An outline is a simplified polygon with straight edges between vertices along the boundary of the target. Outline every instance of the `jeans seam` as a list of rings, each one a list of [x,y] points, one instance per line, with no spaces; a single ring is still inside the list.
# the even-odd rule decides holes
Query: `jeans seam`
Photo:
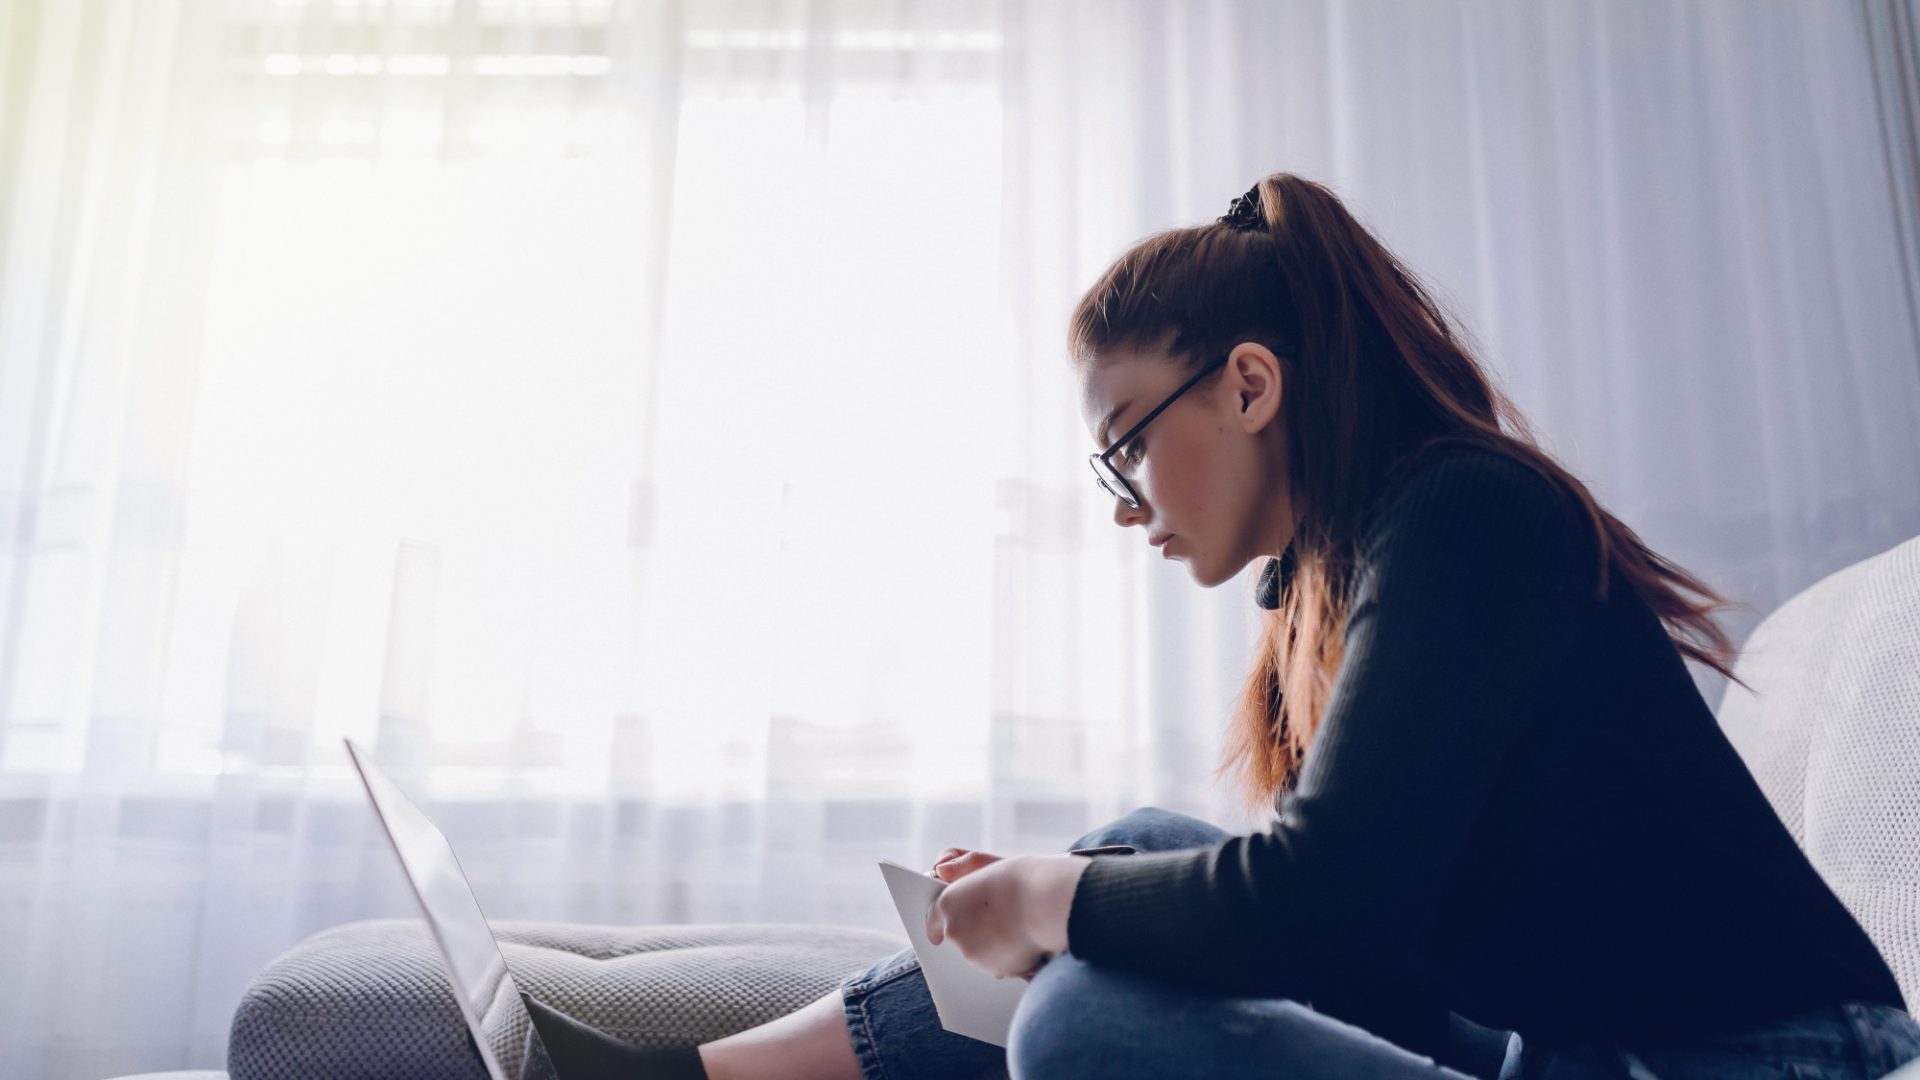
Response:
[[[900,978],[921,970],[921,965],[915,956],[906,960],[891,970],[882,973],[869,979],[863,976],[857,977],[851,984],[851,989],[863,995]]]
[[[847,1008],[857,1013],[860,1038],[855,1040],[855,1051],[864,1077],[868,1080],[887,1080],[888,1071],[877,1050],[877,1041],[872,1028],[870,1013],[865,1004],[866,995],[873,987],[854,990],[854,997],[846,999]]]
[[[887,1076],[887,1070],[877,1051],[877,1043],[872,1029],[870,1015],[863,1007],[861,1017],[868,1047],[871,1051],[874,1065],[882,1080]]]

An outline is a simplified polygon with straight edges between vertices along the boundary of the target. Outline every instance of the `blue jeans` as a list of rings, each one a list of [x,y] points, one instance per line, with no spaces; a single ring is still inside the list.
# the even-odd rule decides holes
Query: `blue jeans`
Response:
[[[1551,1055],[1543,1063],[1521,1054],[1519,1080],[1584,1080],[1606,1077],[1645,1080],[1879,1080],[1906,1062],[1920,1060],[1920,1022],[1901,1010],[1874,1003],[1851,1002],[1814,1008],[1732,1034],[1662,1045],[1659,1049],[1587,1046]]]
[[[852,1043],[866,1080],[1003,1080],[1010,1077],[1062,1080],[1205,1076],[1222,1080],[1370,1076],[1430,1080],[1713,1080],[1754,1077],[1799,1080],[1876,1080],[1904,1061],[1920,1056],[1920,1024],[1898,1010],[1859,1004],[1832,1006],[1729,1038],[1635,1055],[1614,1048],[1582,1047],[1560,1054],[1527,1056],[1519,1034],[1488,1029],[1454,1013],[1442,1059],[1419,1055],[1295,1001],[1201,995],[1126,970],[1093,965],[1063,953],[1036,972],[1016,1011],[1008,1049],[942,1029],[911,947],[876,963],[841,986]],[[1070,848],[1126,843],[1146,852],[1209,846],[1230,835],[1212,823],[1149,806],[1081,837]]]

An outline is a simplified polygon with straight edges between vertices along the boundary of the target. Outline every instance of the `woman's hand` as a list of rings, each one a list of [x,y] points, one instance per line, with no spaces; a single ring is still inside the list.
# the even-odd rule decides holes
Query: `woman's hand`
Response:
[[[967,873],[945,889],[928,912],[926,931],[929,941],[936,945],[950,938],[966,960],[998,978],[1013,976],[1029,978],[1051,957],[1067,951],[1067,926],[1074,890],[1091,857],[1068,855],[1026,855],[997,859]]]

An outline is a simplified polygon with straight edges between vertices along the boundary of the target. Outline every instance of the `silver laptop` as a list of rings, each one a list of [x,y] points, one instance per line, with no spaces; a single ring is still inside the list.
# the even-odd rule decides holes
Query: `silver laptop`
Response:
[[[558,1080],[548,1050],[528,1009],[529,1002],[518,989],[496,941],[445,836],[352,739],[344,739],[347,748],[444,957],[452,991],[492,1080]]]

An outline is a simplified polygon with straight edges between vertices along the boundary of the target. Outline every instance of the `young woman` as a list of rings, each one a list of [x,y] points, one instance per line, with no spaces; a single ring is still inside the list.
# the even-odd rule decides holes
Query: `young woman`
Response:
[[[999,977],[1031,977],[1006,1051],[941,1030],[910,950],[882,961],[799,1013],[704,1046],[654,1075],[887,1078],[1320,1078],[1877,1078],[1920,1055],[1920,1031],[1878,949],[1808,862],[1720,730],[1684,666],[1689,657],[1730,676],[1731,646],[1710,615],[1724,600],[1649,549],[1544,452],[1418,281],[1320,185],[1282,172],[1265,178],[1213,223],[1149,236],[1111,266],[1073,312],[1069,336],[1100,485],[1114,500],[1114,515],[1211,588],[1265,558],[1257,600],[1268,613],[1223,762],[1252,806],[1274,803],[1272,828],[1243,836],[1149,807],[1074,844],[1131,844],[1139,854],[998,856],[950,851],[937,870],[953,882],[928,917],[928,933]]]

